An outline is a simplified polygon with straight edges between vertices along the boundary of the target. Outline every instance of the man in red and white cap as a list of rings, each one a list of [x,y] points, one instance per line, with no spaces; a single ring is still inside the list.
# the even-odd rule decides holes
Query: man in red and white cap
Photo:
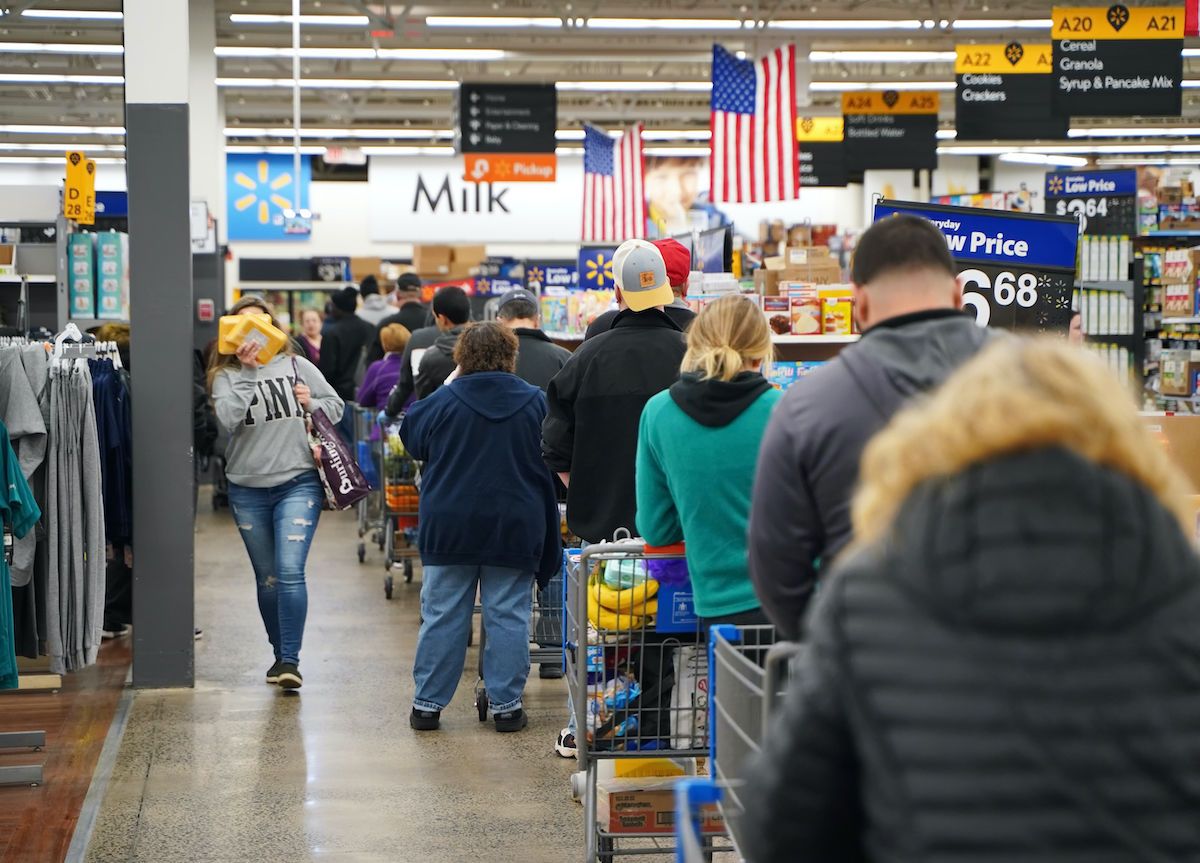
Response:
[[[689,277],[691,270],[691,253],[683,244],[672,238],[654,240],[651,244],[658,248],[663,258],[673,294],[672,302],[664,306],[664,313],[672,319],[681,330],[686,330],[696,315],[683,300],[687,295]],[[610,330],[619,310],[610,310],[599,315],[589,326],[586,332],[585,341],[599,334]]]

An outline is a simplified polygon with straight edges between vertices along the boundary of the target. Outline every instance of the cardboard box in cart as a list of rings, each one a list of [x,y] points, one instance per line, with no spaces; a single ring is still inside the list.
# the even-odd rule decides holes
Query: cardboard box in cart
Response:
[[[621,779],[603,780],[598,785],[598,819],[600,827],[607,832],[615,834],[660,834],[673,832],[675,824],[675,778],[662,779]],[[723,819],[716,807],[712,806],[702,810],[701,832],[722,834],[725,828]]]

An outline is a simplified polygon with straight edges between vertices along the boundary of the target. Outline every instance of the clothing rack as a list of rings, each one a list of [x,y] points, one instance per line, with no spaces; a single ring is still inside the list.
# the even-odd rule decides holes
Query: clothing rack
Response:
[[[9,786],[26,785],[37,786],[42,784],[44,765],[39,763],[30,765],[0,765],[0,786]],[[0,732],[0,749],[32,749],[35,753],[44,750],[46,739],[45,730],[27,731]],[[6,525],[3,532],[5,557],[10,566],[13,559],[14,539],[10,529]],[[61,687],[61,676],[52,675],[58,682],[56,689]]]

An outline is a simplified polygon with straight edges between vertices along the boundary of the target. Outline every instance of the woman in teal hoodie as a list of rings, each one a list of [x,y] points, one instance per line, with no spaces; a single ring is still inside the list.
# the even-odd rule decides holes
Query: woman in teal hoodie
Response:
[[[741,295],[724,297],[705,308],[691,326],[680,380],[648,402],[641,417],[636,470],[638,532],[653,546],[685,542],[697,613],[707,624],[726,623],[750,625],[767,623],[748,575],[746,535],[757,456],[771,411],[781,396],[760,373],[773,352],[770,331],[760,308]]]

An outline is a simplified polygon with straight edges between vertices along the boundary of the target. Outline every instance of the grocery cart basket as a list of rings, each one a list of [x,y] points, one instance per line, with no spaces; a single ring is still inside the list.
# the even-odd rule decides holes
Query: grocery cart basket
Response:
[[[676,790],[677,860],[681,863],[700,863],[708,859],[704,840],[713,821],[724,827],[739,861],[741,817],[744,812],[743,789],[755,779],[751,774],[753,759],[758,755],[780,700],[788,684],[795,659],[804,649],[796,642],[777,642],[774,626],[748,626],[716,625],[709,632],[710,777],[683,782]]]
[[[418,521],[419,465],[406,450],[399,436],[399,420],[382,425],[380,445],[383,493],[383,523],[382,528],[385,569],[385,596],[390,600],[394,589],[393,569],[398,565],[402,566],[405,583],[413,581],[414,559],[419,553],[416,546],[416,530]]]
[[[680,565],[664,566],[682,557],[682,549],[655,550],[634,539],[588,546],[578,556],[570,555],[566,584],[566,673],[574,717],[580,772],[573,777],[573,790],[584,802],[585,861],[609,861],[616,856],[660,854],[674,847],[673,787],[681,776],[695,775],[708,751],[707,654],[688,584],[674,582]],[[715,837],[706,837],[706,848],[717,851]]]
[[[383,491],[379,474],[382,461],[378,447],[371,439],[379,437],[378,428],[373,410],[347,404],[347,409],[354,410],[355,458],[371,489],[370,493],[356,504],[359,543],[357,549],[359,563],[364,563],[366,558],[366,538],[369,532],[373,541],[383,547]]]

